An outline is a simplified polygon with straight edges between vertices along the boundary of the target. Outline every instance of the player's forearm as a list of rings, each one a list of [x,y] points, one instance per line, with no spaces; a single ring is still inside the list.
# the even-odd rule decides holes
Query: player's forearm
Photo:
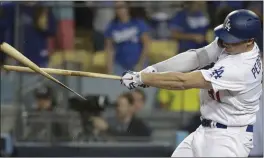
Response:
[[[180,89],[185,89],[184,86],[184,78],[183,73],[166,72],[164,73],[141,73],[141,81],[145,84],[149,86],[165,89],[173,90]]]
[[[173,90],[182,90],[194,88],[210,89],[212,88],[211,83],[206,81],[200,71],[194,71],[196,72],[187,73],[175,72],[155,73],[141,73],[141,82],[149,86],[166,89]]]

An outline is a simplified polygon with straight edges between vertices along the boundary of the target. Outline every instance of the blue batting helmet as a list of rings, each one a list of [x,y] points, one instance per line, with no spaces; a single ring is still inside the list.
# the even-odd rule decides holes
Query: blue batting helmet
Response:
[[[214,29],[214,31],[217,37],[218,37],[226,43],[238,43],[252,38],[256,38],[261,32],[261,22],[258,16],[250,10],[240,9],[229,13],[225,19],[224,23],[218,26]]]

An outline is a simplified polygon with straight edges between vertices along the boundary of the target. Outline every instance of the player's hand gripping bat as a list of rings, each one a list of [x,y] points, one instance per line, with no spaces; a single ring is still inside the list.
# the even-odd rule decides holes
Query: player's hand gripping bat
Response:
[[[38,66],[23,55],[17,50],[5,42],[1,44],[0,47],[3,52],[9,56],[15,59],[23,64],[36,72],[40,73],[40,74],[49,79],[60,85],[68,90],[72,92],[81,98],[85,100],[87,100],[84,97],[79,94],[62,83],[50,75],[39,68]]]

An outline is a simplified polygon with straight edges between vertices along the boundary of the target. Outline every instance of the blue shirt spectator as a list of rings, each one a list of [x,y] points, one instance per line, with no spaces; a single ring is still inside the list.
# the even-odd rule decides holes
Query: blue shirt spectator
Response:
[[[18,20],[20,25],[19,30],[19,48],[24,55],[38,65],[42,67],[46,67],[48,63],[49,56],[48,55],[48,37],[54,35],[56,30],[56,21],[53,15],[52,11],[47,8],[40,2],[24,2],[20,7],[18,16],[19,20]],[[11,20],[15,20],[14,15],[15,9],[9,8],[9,11],[14,13],[5,14],[5,18]],[[7,28],[14,28],[15,21],[6,23],[8,25]],[[15,35],[12,29],[9,42],[14,40]],[[12,41],[10,44],[14,44]]]
[[[239,9],[244,9],[246,5],[246,1],[208,1],[207,4],[207,8],[208,14],[210,18],[211,28],[213,28],[217,26],[219,22],[219,17],[217,16],[218,12],[224,8],[230,8],[231,11]]]
[[[169,39],[171,37],[170,34],[169,28],[169,24],[171,17],[167,14],[162,12],[158,12],[158,13],[153,14],[151,18],[151,32],[152,38],[161,40],[165,39]]]
[[[13,43],[12,39],[13,33],[13,29],[14,31],[13,25],[14,19],[8,17],[13,17],[14,11],[14,3],[10,2],[2,2],[2,4],[0,6],[0,43],[5,42],[6,42],[12,45]],[[6,56],[5,54],[0,52],[0,63],[2,63],[3,65],[5,58],[6,60]]]
[[[56,27],[56,23],[55,18],[52,12],[52,11],[47,8],[46,8],[40,4],[36,5],[29,6],[25,5],[21,8],[21,20],[23,27],[24,34],[23,37],[23,47],[24,55],[41,67],[46,67],[48,63],[49,58],[48,53],[48,37],[54,35],[55,35]],[[43,20],[44,22],[41,21]]]
[[[200,2],[196,1],[198,2],[189,2],[189,4],[187,8],[177,13],[175,17],[173,18],[172,19],[170,23],[170,27],[172,31],[172,35],[179,43],[179,53],[183,52],[189,49],[194,49],[202,47],[208,44],[206,41],[206,35],[209,28],[209,21],[208,19],[200,9]]]
[[[130,16],[124,2],[116,2],[116,12],[117,16],[108,26],[105,32],[106,46],[106,52],[108,53],[107,57],[108,63],[108,70],[110,74],[113,70],[115,74],[121,75],[125,70],[132,70],[136,69],[138,70],[142,69],[144,65],[146,60],[145,58],[147,50],[146,50],[148,38],[147,31],[148,33],[149,29],[147,25],[143,20],[131,17]]]
[[[104,33],[108,24],[110,23],[113,18],[115,14],[114,8],[111,7],[115,4],[114,3],[113,1],[98,1],[94,2],[90,1],[87,1],[87,3],[95,3],[101,5],[106,6],[108,7],[99,7],[95,8],[93,22],[93,33],[94,47],[95,51],[100,51],[104,50]]]

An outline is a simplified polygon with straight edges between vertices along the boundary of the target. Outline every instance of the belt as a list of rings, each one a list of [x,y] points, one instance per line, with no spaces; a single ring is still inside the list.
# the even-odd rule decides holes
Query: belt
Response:
[[[202,119],[201,121],[201,125],[204,127],[212,127],[213,125],[213,121],[211,120],[206,119]],[[214,123],[216,128],[228,129],[227,128],[227,126],[220,123]],[[253,125],[248,125],[246,129],[246,132],[253,132]]]

